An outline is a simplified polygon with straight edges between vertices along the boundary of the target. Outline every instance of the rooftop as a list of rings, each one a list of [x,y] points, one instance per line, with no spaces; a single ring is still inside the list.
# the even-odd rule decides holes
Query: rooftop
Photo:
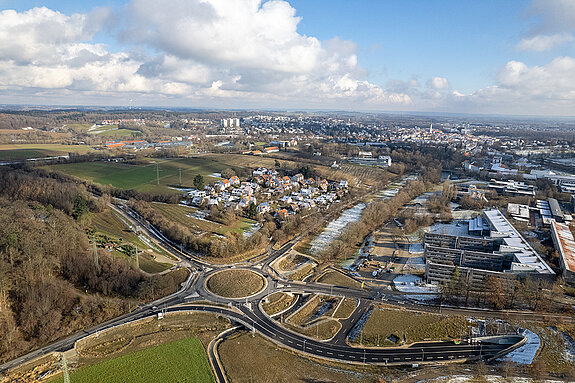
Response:
[[[564,261],[565,266],[570,272],[575,272],[575,240],[572,233],[567,225],[555,222],[552,222],[552,226],[554,234],[556,234],[560,247],[561,248],[557,249]]]
[[[500,247],[500,251],[510,252],[514,253],[515,261],[536,272],[543,274],[554,274],[553,270],[545,263],[539,255],[528,243],[515,228],[498,209],[484,210],[484,216],[492,230],[491,237],[498,237],[502,239],[505,244]]]

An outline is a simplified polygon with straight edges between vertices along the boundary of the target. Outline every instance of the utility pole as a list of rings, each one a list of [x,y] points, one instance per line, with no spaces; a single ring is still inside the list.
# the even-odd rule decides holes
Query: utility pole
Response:
[[[159,165],[160,164],[156,163],[156,169],[157,181],[157,185],[159,185]]]

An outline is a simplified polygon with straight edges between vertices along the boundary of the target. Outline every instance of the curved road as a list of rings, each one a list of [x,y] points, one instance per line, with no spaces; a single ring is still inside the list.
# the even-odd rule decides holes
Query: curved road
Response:
[[[0,366],[0,372],[48,353],[64,351],[72,348],[77,340],[100,331],[153,315],[160,310],[155,306],[161,306],[166,312],[185,311],[203,311],[223,315],[259,333],[275,342],[293,350],[321,358],[354,363],[383,364],[407,364],[439,362],[443,361],[481,358],[488,359],[514,344],[516,345],[525,339],[521,336],[508,336],[504,344],[495,344],[486,340],[472,343],[434,342],[418,343],[405,347],[381,348],[358,348],[350,346],[343,342],[322,342],[291,331],[283,327],[260,310],[259,302],[268,294],[278,291],[298,291],[304,293],[317,293],[332,294],[365,300],[372,300],[383,295],[368,291],[314,283],[287,281],[282,279],[269,267],[270,263],[291,249],[299,239],[296,237],[278,250],[272,251],[264,258],[257,263],[242,262],[234,266],[226,265],[211,265],[191,254],[182,251],[146,222],[134,212],[113,207],[131,222],[141,227],[146,234],[156,243],[180,259],[183,259],[197,271],[190,276],[185,286],[176,293],[152,303],[145,305],[130,313],[76,334],[18,358]],[[206,290],[204,284],[206,277],[216,271],[233,267],[240,267],[261,273],[267,280],[269,287],[247,299],[229,299],[217,296]],[[236,306],[236,310],[227,307],[192,304],[191,302],[200,299],[226,305]]]

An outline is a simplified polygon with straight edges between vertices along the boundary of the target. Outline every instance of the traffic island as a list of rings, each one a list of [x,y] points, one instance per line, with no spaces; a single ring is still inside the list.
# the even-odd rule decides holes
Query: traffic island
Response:
[[[252,296],[262,291],[266,286],[266,281],[262,275],[254,271],[243,269],[233,269],[216,272],[207,279],[206,284],[207,290],[213,294],[226,298],[238,299]]]

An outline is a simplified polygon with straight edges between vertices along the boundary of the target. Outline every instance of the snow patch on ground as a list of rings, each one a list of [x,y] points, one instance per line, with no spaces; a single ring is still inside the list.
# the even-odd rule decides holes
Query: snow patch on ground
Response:
[[[403,274],[395,278],[393,282],[394,282],[395,288],[399,291],[407,293],[423,294],[426,293],[438,293],[438,288],[434,285],[425,284],[420,277],[408,274]]]
[[[217,178],[222,178],[221,173],[212,173],[207,176]]]
[[[514,362],[519,364],[523,364],[527,365],[532,363],[535,356],[538,350],[541,345],[541,341],[537,334],[529,330],[525,329],[521,329],[519,333],[527,338],[527,343],[519,348],[506,355],[504,359],[508,359]]]
[[[410,245],[409,249],[409,253],[412,254],[423,254],[424,252],[424,248],[422,243],[414,243]]]

